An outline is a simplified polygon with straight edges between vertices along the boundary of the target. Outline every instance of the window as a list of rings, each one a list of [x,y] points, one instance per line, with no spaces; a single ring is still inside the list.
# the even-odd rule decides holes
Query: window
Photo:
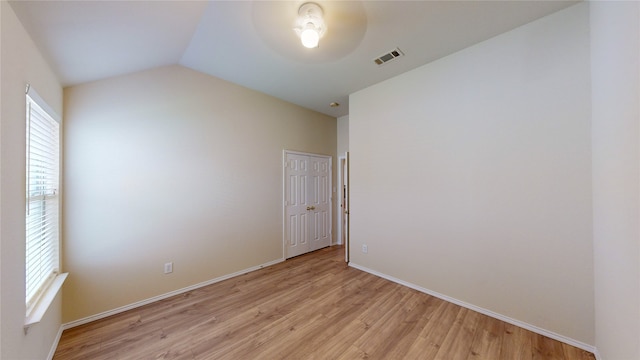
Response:
[[[48,107],[37,95],[33,90],[28,90],[26,98],[26,245],[26,298],[27,316],[32,312],[43,295],[59,273],[59,257],[58,252],[59,244],[58,207],[59,189],[59,123],[50,115],[54,112],[46,111]]]

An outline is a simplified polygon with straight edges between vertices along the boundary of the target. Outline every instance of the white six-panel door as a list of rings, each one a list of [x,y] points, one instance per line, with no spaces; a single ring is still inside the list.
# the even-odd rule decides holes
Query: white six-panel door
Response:
[[[312,218],[310,224],[310,251],[316,250],[330,245],[331,239],[331,203],[330,194],[331,184],[330,169],[331,159],[326,157],[321,157],[309,156],[310,166],[310,183],[311,187],[308,192],[308,198],[310,205]]]
[[[306,210],[307,206],[308,171],[309,165],[308,156],[285,153],[285,199],[284,203],[285,211],[285,223],[284,227],[285,235],[285,257],[288,258],[308,252],[310,247],[308,237],[310,212]]]
[[[331,158],[326,156],[296,153],[292,152],[285,152],[284,175],[284,221],[285,257],[289,258],[328,246],[331,242]]]

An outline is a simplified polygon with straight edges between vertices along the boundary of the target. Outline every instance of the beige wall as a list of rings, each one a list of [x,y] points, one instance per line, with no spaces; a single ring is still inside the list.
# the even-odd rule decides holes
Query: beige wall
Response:
[[[70,322],[282,258],[283,254],[282,216],[282,163],[283,149],[333,155],[335,187],[336,119],[292,105],[274,98],[179,66],[170,66],[65,89],[65,173],[67,190],[64,199],[64,267],[70,274],[65,286],[63,319]],[[163,275],[163,263],[174,262],[174,273]]]
[[[594,345],[594,313],[590,117],[589,15],[587,4],[579,4],[354,94],[350,96],[349,141],[351,160],[351,260],[355,264],[545,330],[587,345]],[[366,242],[369,254],[363,254],[360,249]]]
[[[640,152],[640,136],[640,6],[638,2],[591,2],[591,28],[593,133],[594,239],[595,267],[595,316],[596,345],[603,359],[640,359]]]
[[[61,310],[60,295],[56,298],[41,322],[31,327],[26,335],[23,329],[25,314],[25,281],[24,277],[25,261],[25,175],[25,87],[28,82],[57,113],[62,114],[62,89],[54,74],[40,54],[6,1],[0,1],[1,14],[0,29],[1,45],[0,140],[0,205],[0,303],[1,359],[43,359],[47,357],[54,343],[61,324]]]

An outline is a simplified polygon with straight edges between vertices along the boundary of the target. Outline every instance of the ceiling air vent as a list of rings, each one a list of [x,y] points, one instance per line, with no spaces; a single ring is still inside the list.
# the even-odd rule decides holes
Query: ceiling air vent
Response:
[[[373,60],[378,65],[382,65],[386,63],[399,57],[404,55],[400,49],[398,48],[397,48]]]

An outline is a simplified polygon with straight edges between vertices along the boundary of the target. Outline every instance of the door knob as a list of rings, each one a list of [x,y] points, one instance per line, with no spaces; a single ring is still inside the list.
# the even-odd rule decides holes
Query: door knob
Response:
[[[309,211],[310,210],[315,210],[315,206],[310,206],[309,208],[309,206],[305,209]]]

